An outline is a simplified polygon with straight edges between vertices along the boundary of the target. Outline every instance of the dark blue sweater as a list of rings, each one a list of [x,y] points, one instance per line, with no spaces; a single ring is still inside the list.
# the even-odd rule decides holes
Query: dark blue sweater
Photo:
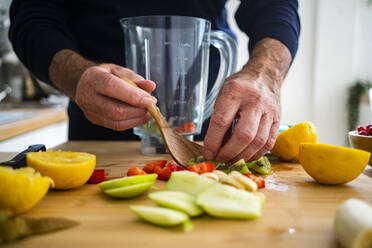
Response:
[[[70,49],[95,62],[113,63],[125,66],[123,52],[123,40],[119,19],[124,17],[150,15],[176,15],[200,17],[211,21],[213,29],[219,29],[234,35],[228,26],[225,6],[226,0],[185,0],[181,1],[171,0],[130,0],[13,0],[10,10],[11,25],[9,35],[10,40],[17,55],[27,68],[42,81],[49,83],[48,71],[49,65],[54,54],[63,49]],[[251,51],[256,43],[261,39],[267,37],[278,39],[288,47],[293,58],[297,51],[300,28],[300,23],[297,11],[298,7],[298,0],[242,0],[235,16],[238,26],[249,36],[249,50]],[[117,132],[93,125],[86,120],[81,111],[74,103],[70,103],[69,109],[70,123],[69,139],[133,139],[137,138],[128,131]],[[213,75],[216,66],[210,65]],[[211,51],[211,57],[216,56]],[[215,58],[210,61],[219,61]],[[208,126],[204,123],[204,129]]]

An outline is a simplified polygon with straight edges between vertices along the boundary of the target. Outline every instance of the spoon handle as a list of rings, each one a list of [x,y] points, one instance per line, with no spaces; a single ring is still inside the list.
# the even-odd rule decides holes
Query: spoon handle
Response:
[[[158,126],[165,128],[169,128],[170,127],[169,125],[162,114],[161,113],[158,107],[154,104],[146,108],[147,110],[152,116],[155,120]],[[137,88],[141,89],[137,84],[128,78],[124,76],[119,77],[127,83]]]

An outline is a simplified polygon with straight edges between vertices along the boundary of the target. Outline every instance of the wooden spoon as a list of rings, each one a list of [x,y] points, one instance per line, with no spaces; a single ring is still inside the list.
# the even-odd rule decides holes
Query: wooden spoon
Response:
[[[171,128],[160,111],[158,107],[154,104],[146,109],[151,114],[159,128],[163,141],[168,151],[171,156],[176,162],[186,168],[189,162],[191,158],[195,158],[202,155],[202,146],[194,142],[191,142]],[[121,79],[135,87],[139,88],[134,82],[127,78],[121,75]]]

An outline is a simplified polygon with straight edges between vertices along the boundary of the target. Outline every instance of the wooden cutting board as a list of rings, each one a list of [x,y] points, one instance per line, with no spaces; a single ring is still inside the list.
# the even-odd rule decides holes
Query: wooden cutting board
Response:
[[[363,199],[372,204],[372,168],[367,169],[359,178],[348,184],[341,186],[326,186],[317,184],[306,174],[298,163],[272,163],[274,174],[266,178],[266,188],[262,191],[267,197],[261,218],[250,221],[224,220],[205,216],[194,220],[194,230],[189,233],[184,233],[178,228],[163,228],[150,225],[138,220],[136,216],[128,210],[128,204],[154,205],[145,195],[129,200],[121,200],[109,198],[102,193],[96,185],[85,185],[77,189],[65,191],[52,191],[34,208],[25,215],[32,217],[64,217],[81,222],[77,227],[49,234],[32,237],[3,247],[78,247],[82,248],[103,247],[185,247],[189,248],[210,247],[339,247],[332,227],[335,211],[340,203],[351,197]],[[140,144],[136,142],[69,142],[59,147],[64,150],[81,151],[97,154],[97,168],[104,168],[109,178],[121,177],[125,175],[128,168],[133,165],[142,166],[148,161],[167,157],[148,157],[140,154]],[[4,160],[10,158],[0,154],[0,159]],[[159,181],[157,184],[161,189],[165,184]]]

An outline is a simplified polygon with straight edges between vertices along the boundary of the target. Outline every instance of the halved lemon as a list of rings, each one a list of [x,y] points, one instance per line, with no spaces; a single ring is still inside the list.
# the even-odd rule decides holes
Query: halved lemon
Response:
[[[83,152],[57,151],[48,150],[46,151],[32,152],[27,154],[27,165],[31,167],[40,172],[43,176],[48,176],[54,180],[56,190],[57,189],[68,189],[78,187],[86,183],[92,174],[94,170],[96,162],[96,157],[95,155]]]
[[[310,176],[320,183],[325,184],[341,184],[349,182],[358,177],[363,171],[367,165],[370,157],[370,153],[362,150],[350,148],[335,146],[326,144],[306,143],[301,143],[299,151],[299,160],[302,166]]]
[[[13,169],[9,167],[0,166],[0,209],[8,209],[15,213],[20,213],[25,212],[33,207],[44,197],[48,190],[51,185],[53,185],[53,180],[50,178],[45,176],[41,176],[39,172],[35,172],[34,168],[29,168],[29,167],[17,169]]]
[[[317,143],[317,138],[316,129],[314,124],[310,122],[303,122],[298,124],[297,124],[290,128],[282,132],[278,135],[274,146],[271,152],[273,155],[283,160],[291,160],[295,159],[298,160],[299,149],[300,143]]]

